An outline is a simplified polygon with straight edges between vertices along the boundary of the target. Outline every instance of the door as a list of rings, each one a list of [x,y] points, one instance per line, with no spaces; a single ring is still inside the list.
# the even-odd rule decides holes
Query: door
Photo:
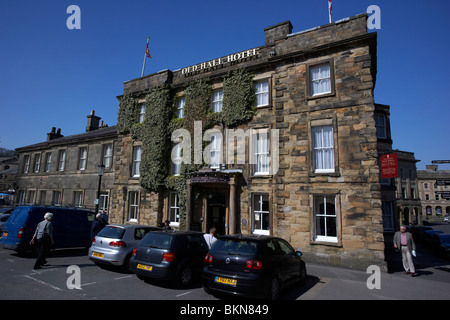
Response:
[[[225,207],[221,205],[209,205],[208,208],[208,226],[206,232],[209,233],[210,228],[214,227],[216,230],[217,235],[225,235],[226,233],[225,222]]]

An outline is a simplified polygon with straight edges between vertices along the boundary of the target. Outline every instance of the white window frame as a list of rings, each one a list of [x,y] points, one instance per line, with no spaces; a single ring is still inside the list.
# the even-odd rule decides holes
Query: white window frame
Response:
[[[25,155],[24,158],[24,166],[23,173],[25,173],[25,174],[29,172],[31,158],[30,155]]]
[[[134,146],[133,149],[133,153],[132,157],[133,161],[132,168],[132,177],[140,177],[140,167],[142,151],[142,146]]]
[[[335,159],[334,136],[334,130],[333,125],[326,125],[322,126],[315,126],[311,128],[312,138],[312,143],[313,155],[312,159],[313,171],[316,173],[334,173],[336,169],[335,166]],[[331,130],[331,139],[324,139],[324,129]],[[316,137],[316,133],[320,133],[320,141],[317,141]],[[326,158],[327,154],[328,155],[333,158],[330,159]],[[326,142],[331,143],[331,145],[326,145],[325,146]]]
[[[45,172],[49,172],[51,168],[52,153],[51,152],[47,152],[46,155],[46,161],[45,168]]]
[[[254,86],[255,92],[255,103],[256,107],[262,107],[270,105],[270,86],[269,79],[262,79],[264,80],[259,80],[255,82]]]
[[[172,158],[171,161],[171,175],[175,176],[179,176],[181,171],[182,153],[182,143],[176,143],[178,144],[174,145],[172,153],[174,156],[173,160]]]
[[[55,206],[61,206],[62,202],[62,192],[58,190],[54,191],[53,190],[52,200],[52,204]]]
[[[79,150],[79,170],[83,170],[82,171],[86,170],[87,166],[87,156],[88,152],[87,147],[80,147]]]
[[[112,166],[112,143],[108,143],[110,144],[104,144],[103,147],[103,157],[102,162],[104,165],[106,169],[110,169]]]
[[[310,96],[313,97],[332,93],[333,88],[332,83],[331,74],[332,76],[331,68],[331,64],[328,62],[322,64],[311,66],[309,68],[310,90]],[[321,69],[327,67],[328,71],[328,75],[323,76],[324,70]],[[317,69],[319,71],[319,75],[317,76],[314,74]]]
[[[168,215],[168,219],[170,222],[170,226],[179,227],[180,216],[179,197],[178,192],[170,192],[168,201],[169,199]],[[174,198],[172,201],[172,196],[174,196]]]
[[[37,154],[35,154],[34,168],[34,172],[37,173],[40,171],[41,158],[41,154],[39,153]]]
[[[210,143],[208,147],[207,162],[212,169],[219,169],[221,164],[222,164],[222,145],[223,147],[222,138],[222,134],[219,132],[214,132],[216,133],[211,133],[210,138]]]
[[[252,193],[252,208],[253,234],[270,235],[270,208],[269,195],[266,193]],[[263,229],[263,222],[267,216],[268,224],[267,229]],[[267,201],[268,205],[267,210],[263,210],[263,201]],[[257,223],[260,224],[259,228],[256,227]],[[263,199],[266,198],[266,200]]]
[[[63,171],[65,170],[66,160],[66,151],[65,149],[63,150],[59,150],[58,167],[58,171]]]
[[[338,194],[314,194],[313,197],[314,231],[314,240],[317,241],[323,242],[338,243],[338,207],[337,200]],[[335,232],[337,236],[331,236],[327,235],[327,223],[328,219],[334,219],[335,221],[334,223],[336,228]],[[318,233],[317,217],[324,217],[324,225],[325,235],[319,234]],[[334,198],[334,214],[327,212],[327,198]],[[320,202],[316,201],[319,197],[323,198],[324,212],[320,214],[319,208],[317,208],[316,204],[320,204]]]
[[[184,118],[185,101],[185,97],[181,97],[177,99],[176,106],[176,118],[180,118],[178,119]]]
[[[138,221],[139,209],[139,191],[129,191],[129,196],[128,215],[128,221],[131,222],[136,222]]]
[[[253,130],[251,135],[252,139],[252,162],[253,166],[252,170],[254,175],[270,175],[270,137],[269,133],[267,129],[259,129],[257,130]]]
[[[223,91],[224,90],[221,89],[213,91],[212,95],[211,110],[212,113],[220,112],[222,111],[223,103]]]
[[[73,203],[74,207],[79,207],[79,208],[83,207],[83,192],[81,191],[74,191],[73,194]]]
[[[143,123],[145,118],[145,103],[141,103],[139,107],[139,111],[137,117],[137,122],[139,123]]]

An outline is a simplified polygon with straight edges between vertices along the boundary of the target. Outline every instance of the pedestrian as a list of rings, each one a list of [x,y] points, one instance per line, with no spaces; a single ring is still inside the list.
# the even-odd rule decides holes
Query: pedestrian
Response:
[[[172,228],[170,226],[170,221],[168,220],[167,219],[164,223],[164,225],[163,230],[167,232],[168,231],[172,230]]]
[[[36,230],[30,242],[30,245],[33,245],[36,239],[37,243],[38,256],[33,269],[41,269],[41,267],[47,263],[46,258],[49,251],[52,245],[54,245],[53,232],[53,226],[51,222],[53,217],[53,213],[47,212],[44,216],[44,220],[40,222],[37,226]]]
[[[403,266],[405,270],[404,273],[413,276],[415,275],[415,268],[412,260],[412,256],[416,257],[416,249],[412,234],[406,231],[406,226],[402,225],[399,232],[398,230],[394,235],[394,247],[396,250],[401,252],[402,256],[402,260]]]
[[[96,235],[105,227],[107,223],[106,222],[103,218],[102,213],[98,213],[96,216],[96,219],[92,222],[91,231],[91,240],[93,241]]]
[[[209,234],[204,233],[204,237],[209,249],[211,249],[212,245],[217,241],[216,234],[216,228],[212,227],[209,231]]]

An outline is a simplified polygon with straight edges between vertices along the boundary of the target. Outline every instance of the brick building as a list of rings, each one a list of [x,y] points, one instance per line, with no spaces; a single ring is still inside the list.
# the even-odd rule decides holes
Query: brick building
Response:
[[[16,149],[19,159],[19,168],[17,177],[16,204],[33,204],[80,207],[92,209],[96,208],[95,201],[99,183],[98,166],[103,163],[105,167],[101,182],[100,209],[108,211],[110,200],[110,194],[113,188],[114,170],[114,162],[113,153],[117,143],[117,130],[116,126],[109,127],[102,124],[93,110],[88,117],[86,132],[77,135],[63,136],[60,129],[53,128],[47,135],[46,141]]]
[[[115,154],[115,172],[110,221],[157,224],[169,218],[173,227],[206,231],[214,225],[221,234],[250,233],[277,235],[284,238],[303,251],[308,260],[364,268],[371,264],[384,265],[383,208],[383,199],[378,166],[380,142],[377,132],[379,125],[375,120],[376,106],[373,93],[376,81],[376,67],[377,33],[367,33],[367,15],[363,14],[309,30],[293,33],[289,20],[265,29],[265,42],[262,46],[245,50],[174,71],[166,70],[126,82],[123,95],[119,97],[118,142]],[[189,141],[195,146],[189,149],[182,144]],[[379,106],[379,114],[386,114],[386,110]]]

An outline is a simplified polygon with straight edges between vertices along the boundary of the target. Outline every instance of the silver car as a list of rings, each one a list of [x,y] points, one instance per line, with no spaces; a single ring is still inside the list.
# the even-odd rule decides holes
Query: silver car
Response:
[[[107,225],[100,231],[94,239],[88,254],[89,258],[96,264],[104,264],[117,266],[121,266],[123,269],[128,270],[128,264],[133,250],[137,244],[148,232],[153,231],[161,230],[161,228],[145,225],[124,224],[126,225]]]

